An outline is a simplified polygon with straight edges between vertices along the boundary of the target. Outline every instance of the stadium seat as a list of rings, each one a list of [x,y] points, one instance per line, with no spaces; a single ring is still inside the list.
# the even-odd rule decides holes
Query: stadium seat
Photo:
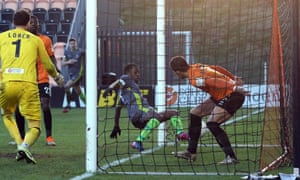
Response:
[[[15,12],[13,9],[9,9],[5,8],[1,10],[1,20],[5,20],[11,22],[13,21],[13,17]]]
[[[49,32],[53,34],[56,34],[59,30],[59,24],[55,22],[45,22],[45,31]]]
[[[0,33],[10,29],[11,27],[11,23],[9,21],[3,20],[1,21],[0,22]]]
[[[57,39],[57,42],[62,42],[66,43],[68,39],[68,32],[62,31],[58,33],[57,33],[56,37],[57,37],[56,41]]]
[[[76,8],[77,6],[77,0],[65,0],[65,7],[68,8]]]
[[[51,39],[52,43],[55,43],[56,41],[56,37],[55,33],[47,31],[43,31],[42,34],[46,35]]]
[[[72,23],[68,22],[62,21],[61,24],[61,31],[68,32],[70,32],[71,24]]]
[[[18,0],[5,0],[4,7],[4,8],[9,9],[11,9],[15,11],[19,8],[19,6],[18,2],[19,4]]]
[[[26,8],[31,10],[32,12],[35,7],[35,1],[33,0],[21,0],[20,3],[20,8]]]
[[[74,16],[75,10],[75,8],[65,8],[63,11],[63,20],[66,22],[72,22]]]
[[[51,0],[50,3],[50,8],[58,8],[62,10],[65,8],[65,0]]]
[[[42,8],[46,10],[47,12],[50,7],[50,0],[36,0],[35,4],[35,8]]]
[[[48,21],[51,22],[55,22],[57,23],[61,21],[62,11],[61,9],[57,8],[50,8],[48,11]]]
[[[35,8],[34,10],[33,8],[32,14],[37,17],[40,23],[44,23],[43,22],[47,21],[47,10],[43,8]]]

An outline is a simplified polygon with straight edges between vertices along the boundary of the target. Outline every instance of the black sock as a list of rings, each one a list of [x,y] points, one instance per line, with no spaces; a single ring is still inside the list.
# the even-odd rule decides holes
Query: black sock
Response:
[[[195,154],[197,151],[197,147],[199,139],[201,133],[202,123],[202,118],[199,116],[195,116],[197,115],[190,114],[189,134],[189,138],[190,137],[187,150],[191,153]]]
[[[71,92],[70,91],[66,91],[66,94],[67,106],[70,106],[71,98]]]
[[[44,110],[43,113],[44,117],[44,121],[46,132],[46,137],[47,137],[52,135],[51,131],[52,133],[52,115],[50,109],[46,109],[48,110]]]
[[[25,120],[21,113],[20,112],[18,106],[15,111],[15,114],[16,122],[21,138],[24,139],[25,135]]]
[[[223,129],[221,128],[220,127],[219,123],[213,122],[208,122],[207,124],[207,128],[209,128],[209,129],[214,136],[216,140],[226,155],[227,156],[229,155],[231,157],[237,159],[235,154],[232,149],[231,144],[227,135]]]

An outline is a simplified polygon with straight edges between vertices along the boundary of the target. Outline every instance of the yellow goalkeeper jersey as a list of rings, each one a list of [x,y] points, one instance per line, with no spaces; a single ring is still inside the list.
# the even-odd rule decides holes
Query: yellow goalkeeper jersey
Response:
[[[25,81],[35,83],[37,83],[37,58],[39,58],[45,68],[52,77],[57,77],[57,72],[54,65],[48,55],[46,51],[43,43],[39,37],[23,29],[19,28],[7,31],[0,34],[0,54],[2,74],[2,82],[13,81]]]

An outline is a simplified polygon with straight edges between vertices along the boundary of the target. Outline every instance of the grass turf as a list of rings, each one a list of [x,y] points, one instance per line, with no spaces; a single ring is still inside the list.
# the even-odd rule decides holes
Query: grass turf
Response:
[[[31,151],[36,159],[38,164],[28,164],[25,162],[17,162],[15,159],[16,151],[16,147],[7,143],[12,140],[11,139],[3,123],[0,127],[0,153],[1,179],[55,179],[69,179],[82,174],[85,172],[85,109],[73,109],[68,113],[62,113],[60,109],[52,108],[53,118],[53,136],[58,146],[53,147],[45,146],[45,134],[44,127],[42,127],[42,133],[37,143],[32,146]],[[183,170],[188,172],[193,167],[187,161],[179,161],[175,158],[167,156],[167,160],[160,158],[164,157],[164,153],[170,152],[175,149],[172,147],[166,147],[156,152],[157,156],[147,155],[142,158],[134,159],[132,164],[126,163],[120,167],[116,167],[119,172],[119,170],[128,171],[133,171],[132,168],[139,171],[143,171],[143,167],[138,167],[141,162],[143,162],[147,164],[150,171],[157,171],[171,169],[177,169],[178,167],[168,167],[163,168],[163,162],[168,162],[171,164],[180,165]],[[110,149],[108,144],[107,150],[113,155],[116,150],[114,142],[114,140],[109,140],[108,136],[113,125],[113,120],[111,119],[106,125],[107,130],[100,134],[99,143],[101,145],[99,151],[99,159],[103,159],[103,148],[102,150],[103,137],[106,133],[106,139],[105,143],[111,143],[112,149]],[[99,173],[87,179],[93,179],[148,179],[150,175],[130,175],[106,174]],[[124,140],[124,143],[120,143],[119,152],[128,152],[133,154],[137,153],[134,150],[128,149],[128,143],[132,142],[128,140],[128,133],[124,128],[122,131],[122,135],[119,139],[120,141]],[[240,176],[202,176],[206,179],[240,179]],[[165,179],[167,176],[160,175],[151,176],[151,179]],[[280,170],[287,173],[291,173],[292,168],[286,167]],[[188,175],[183,178],[185,179],[195,179],[200,177]],[[103,110],[100,110],[100,126],[104,125],[101,119],[103,115]],[[200,157],[202,153],[205,157],[206,150],[201,150],[198,156]],[[129,136],[134,139],[138,132],[136,131]],[[171,176],[175,180],[184,177],[181,175],[179,176]],[[151,147],[150,141],[144,143],[146,147]],[[158,167],[150,167],[154,160]],[[109,161],[114,159],[117,157],[107,157]],[[129,122],[122,120],[122,125],[127,124]],[[107,116],[111,117],[113,112],[112,110]],[[137,167],[130,167],[133,163]],[[217,153],[221,157],[222,153]],[[243,152],[239,153],[242,157]],[[245,164],[241,166],[248,166]],[[213,167],[207,167],[213,169]]]

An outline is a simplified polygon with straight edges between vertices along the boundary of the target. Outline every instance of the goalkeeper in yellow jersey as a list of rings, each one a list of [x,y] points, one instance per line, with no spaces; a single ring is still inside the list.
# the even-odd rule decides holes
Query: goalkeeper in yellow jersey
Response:
[[[15,12],[13,22],[16,28],[2,33],[0,35],[0,46],[1,72],[2,70],[0,81],[0,105],[2,109],[2,118],[7,129],[17,144],[17,154],[16,159],[19,160],[24,159],[29,163],[36,163],[36,161],[30,152],[29,149],[37,140],[40,134],[40,129],[41,111],[40,106],[39,91],[37,83],[37,70],[36,66],[38,57],[47,71],[61,87],[63,84],[64,78],[57,72],[55,67],[48,55],[46,51],[43,43],[39,37],[27,31],[30,20],[30,14],[22,9]],[[28,122],[28,129],[23,142],[20,136],[13,114],[18,103],[19,107],[21,113]]]

